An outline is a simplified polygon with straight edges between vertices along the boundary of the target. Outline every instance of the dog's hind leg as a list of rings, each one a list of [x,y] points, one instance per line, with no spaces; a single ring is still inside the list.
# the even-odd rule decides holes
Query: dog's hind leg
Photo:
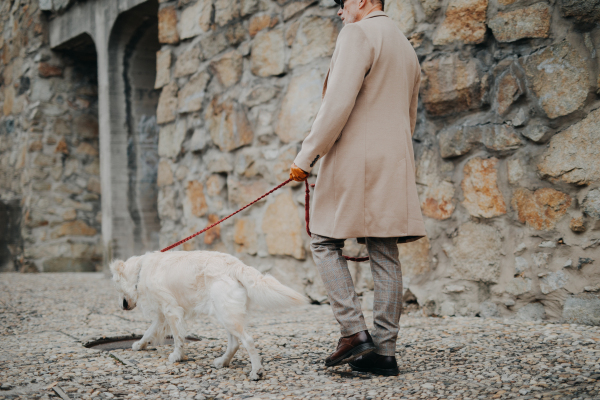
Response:
[[[244,347],[245,347],[249,354],[251,359],[252,369],[249,378],[252,380],[259,380],[264,373],[262,365],[260,356],[254,345],[253,337],[247,333],[242,326],[240,338]]]
[[[216,368],[228,367],[233,357],[239,348],[239,342],[236,336],[235,336],[228,331],[228,343],[226,352],[220,357],[214,360],[214,364]]]
[[[247,334],[245,330],[246,320],[247,292],[238,282],[231,280],[221,280],[213,284],[211,292],[211,298],[214,309],[214,314],[217,319],[225,328],[229,334],[239,340],[249,353],[252,365],[252,369],[249,378],[253,380],[258,380],[263,373],[260,355],[254,346],[254,342],[251,336]],[[229,346],[228,350],[223,357],[215,360],[215,365],[229,353]]]
[[[144,334],[140,340],[133,343],[132,348],[135,351],[144,350],[150,342],[152,342],[157,332],[159,327],[163,324],[162,318],[157,316],[152,322],[150,326]]]

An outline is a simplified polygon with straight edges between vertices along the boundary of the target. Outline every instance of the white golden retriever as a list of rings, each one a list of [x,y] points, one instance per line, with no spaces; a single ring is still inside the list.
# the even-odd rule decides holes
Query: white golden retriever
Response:
[[[252,368],[249,378],[257,381],[263,372],[260,358],[251,336],[246,332],[246,321],[249,310],[259,307],[269,310],[303,304],[307,299],[299,293],[285,286],[271,276],[262,274],[254,268],[247,266],[235,257],[218,252],[204,251],[155,252],[130,258],[126,261],[116,260],[109,265],[119,294],[121,308],[131,310],[139,304],[145,316],[152,319],[152,323],[141,339],[133,344],[133,350],[142,350],[150,343],[160,343],[170,332],[174,339],[174,350],[169,357],[170,362],[180,361],[184,357],[185,321],[203,314],[212,315],[224,326],[228,334],[228,344],[226,352],[214,361],[215,368],[227,367],[239,347],[239,340],[250,354]]]

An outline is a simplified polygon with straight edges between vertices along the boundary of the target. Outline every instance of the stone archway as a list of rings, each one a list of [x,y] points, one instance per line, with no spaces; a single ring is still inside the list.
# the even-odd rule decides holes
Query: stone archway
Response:
[[[112,227],[111,253],[113,258],[123,258],[157,249],[160,226],[157,209],[157,196],[156,179],[158,163],[158,127],[156,123],[156,111],[159,93],[154,89],[156,54],[160,47],[158,40],[158,4],[156,0],[146,2],[119,15],[111,32],[108,45],[111,161]]]

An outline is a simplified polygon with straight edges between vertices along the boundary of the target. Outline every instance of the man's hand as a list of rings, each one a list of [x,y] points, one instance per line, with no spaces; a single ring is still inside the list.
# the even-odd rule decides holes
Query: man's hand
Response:
[[[307,179],[309,174],[294,164],[293,163],[290,169],[290,179],[300,182],[305,180]]]

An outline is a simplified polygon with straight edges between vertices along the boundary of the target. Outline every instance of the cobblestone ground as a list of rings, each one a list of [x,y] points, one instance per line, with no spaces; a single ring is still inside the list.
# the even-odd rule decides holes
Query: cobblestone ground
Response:
[[[402,329],[397,351],[402,372],[399,377],[384,377],[354,373],[346,366],[329,369],[324,367],[323,360],[336,344],[338,331],[329,306],[310,306],[286,312],[264,314],[254,318],[251,329],[266,369],[263,381],[248,381],[249,362],[246,352],[241,348],[230,368],[214,369],[211,363],[226,348],[225,331],[209,319],[192,324],[191,332],[201,339],[187,346],[189,359],[185,362],[168,365],[169,344],[138,353],[128,349],[107,351],[85,348],[82,344],[94,337],[142,334],[148,324],[138,309],[128,312],[118,310],[116,296],[110,282],[100,274],[39,274],[35,275],[1,274],[0,279],[0,398],[66,398],[99,399],[112,398],[135,399],[171,398],[203,399],[240,398],[380,399],[506,399],[596,399],[600,398],[600,328],[574,325],[532,323],[474,318],[442,318],[402,317]]]

